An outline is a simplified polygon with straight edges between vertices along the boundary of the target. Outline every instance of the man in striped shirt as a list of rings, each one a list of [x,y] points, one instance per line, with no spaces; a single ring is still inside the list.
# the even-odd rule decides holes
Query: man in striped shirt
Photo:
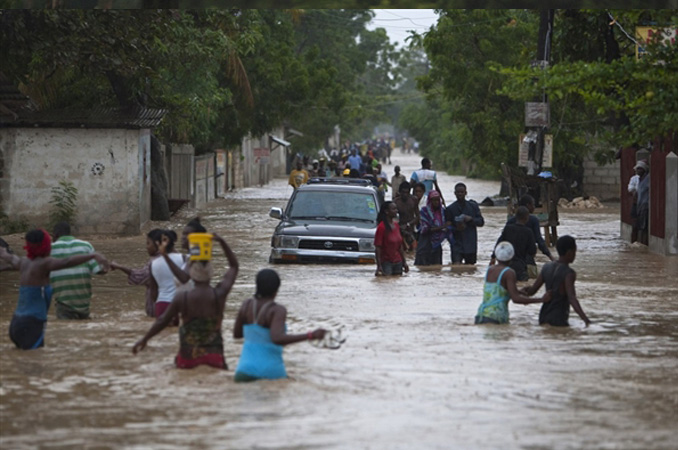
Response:
[[[85,263],[71,268],[54,271],[50,272],[50,283],[53,289],[53,295],[56,305],[56,314],[58,319],[88,319],[90,314],[89,308],[92,294],[91,283],[91,274],[104,273],[100,265],[93,259]],[[74,255],[94,253],[94,247],[88,242],[77,239],[71,235],[71,229],[69,223],[61,222],[55,225],[53,232],[54,241],[52,245],[51,254],[52,258],[66,258]]]

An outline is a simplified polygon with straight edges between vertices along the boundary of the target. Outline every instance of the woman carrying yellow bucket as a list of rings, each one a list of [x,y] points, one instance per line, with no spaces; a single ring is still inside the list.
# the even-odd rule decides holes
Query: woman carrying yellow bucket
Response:
[[[239,268],[237,258],[225,241],[219,235],[203,233],[196,239],[193,232],[189,237],[189,250],[195,245],[201,251],[190,251],[189,274],[195,285],[193,289],[177,293],[174,299],[164,315],[158,318],[143,338],[134,345],[133,353],[143,350],[150,339],[162,330],[178,315],[181,319],[181,325],[179,330],[180,348],[175,360],[177,368],[192,368],[203,364],[222,369],[228,369],[223,353],[223,342],[221,327],[226,299],[235,281]],[[215,287],[209,286],[212,275],[211,249],[213,240],[219,242],[229,262],[229,268],[219,283]],[[210,235],[209,242],[205,234]]]

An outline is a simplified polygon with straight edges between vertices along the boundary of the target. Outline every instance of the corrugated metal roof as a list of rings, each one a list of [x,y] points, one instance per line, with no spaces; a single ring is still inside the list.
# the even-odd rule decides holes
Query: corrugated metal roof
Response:
[[[11,127],[46,127],[109,128],[130,128],[134,129],[147,128],[153,128],[159,125],[166,113],[165,109],[154,109],[142,107],[121,108],[100,107],[89,110],[74,110],[70,109],[62,110],[36,111],[22,114],[13,120],[5,121],[5,117],[0,117],[0,126]]]
[[[159,125],[166,113],[165,109],[154,109],[138,106],[122,108],[106,107],[98,107],[86,110],[80,109],[68,109],[39,111],[34,102],[17,88],[4,73],[0,72],[0,127],[32,127],[127,128],[137,129],[146,128],[153,128]]]

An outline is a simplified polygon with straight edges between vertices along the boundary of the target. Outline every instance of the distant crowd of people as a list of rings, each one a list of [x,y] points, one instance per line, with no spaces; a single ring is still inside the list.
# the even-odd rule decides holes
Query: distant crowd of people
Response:
[[[289,176],[288,183],[295,190],[313,178],[332,178],[339,177],[368,179],[377,189],[383,201],[389,188],[396,189],[389,180],[388,176],[384,170],[382,164],[391,164],[391,156],[395,143],[394,139],[381,138],[374,140],[369,140],[360,145],[353,143],[347,142],[338,150],[333,148],[328,154],[326,150],[318,151],[318,158],[312,159],[307,155],[296,155],[292,162],[292,169]],[[400,168],[397,165],[395,170],[399,172]]]

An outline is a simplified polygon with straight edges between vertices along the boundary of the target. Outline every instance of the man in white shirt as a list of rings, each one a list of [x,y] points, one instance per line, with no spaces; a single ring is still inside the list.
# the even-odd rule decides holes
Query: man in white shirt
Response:
[[[422,168],[416,171],[411,175],[410,184],[414,186],[416,183],[420,182],[424,184],[426,188],[425,196],[429,195],[428,194],[433,188],[440,193],[441,202],[444,206],[445,202],[441,190],[437,183],[437,176],[435,171],[431,170],[432,165],[431,160],[425,157],[421,162]]]

